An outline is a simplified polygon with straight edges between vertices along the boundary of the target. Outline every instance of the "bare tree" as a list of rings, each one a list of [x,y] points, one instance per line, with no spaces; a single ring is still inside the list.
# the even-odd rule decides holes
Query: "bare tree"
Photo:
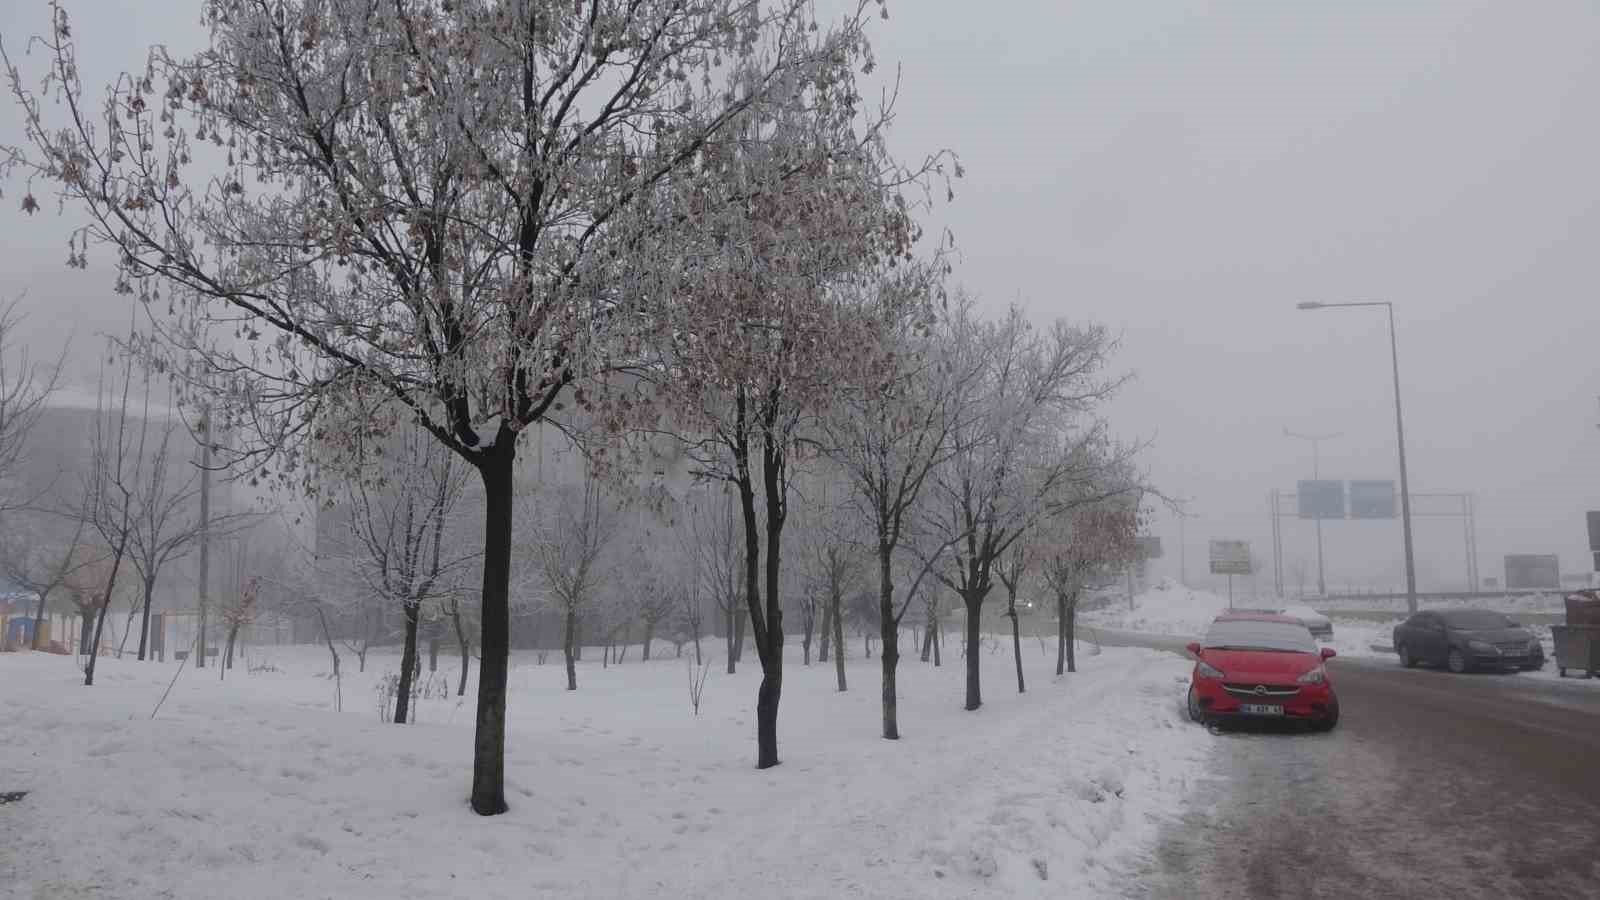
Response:
[[[85,504],[88,498],[82,498],[78,509],[65,513],[72,528],[57,540],[38,520],[25,527],[15,516],[9,517],[0,540],[0,573],[37,596],[31,647],[35,650],[45,649],[44,623],[49,599],[66,586],[75,574],[99,560],[98,550],[85,540],[90,523]]]
[[[65,351],[54,363],[43,365],[33,362],[26,345],[19,345],[16,340],[16,331],[21,318],[17,310],[18,300],[13,299],[0,304],[0,516],[30,504],[36,497],[17,493],[14,481],[20,461],[27,451],[29,437],[57,384]]]
[[[85,686],[92,686],[102,633],[120,570],[132,536],[134,518],[137,513],[134,489],[141,476],[149,427],[149,394],[145,393],[144,414],[140,419],[137,436],[129,432],[129,394],[134,376],[131,357],[123,366],[120,390],[112,386],[111,399],[116,405],[113,413],[106,410],[107,394],[103,384],[97,392],[97,407],[91,442],[91,469],[84,483],[85,506],[90,524],[109,550],[103,577],[104,583],[93,615],[95,623],[85,670]]]
[[[603,567],[599,564],[617,530],[617,516],[603,498],[600,482],[587,473],[576,489],[563,490],[537,546],[537,558],[551,604],[562,613],[564,622],[563,643],[568,690],[577,690],[575,645],[579,625],[593,609],[597,591],[604,578]]]
[[[1025,681],[1021,655],[1020,626],[1017,604],[1018,590],[1035,559],[1031,543],[1026,540],[1019,540],[1013,543],[1009,551],[996,561],[994,569],[1007,593],[1007,607],[1005,615],[1011,620],[1013,655],[1019,694],[1025,692]]]
[[[1058,653],[1056,675],[1075,671],[1075,626],[1078,603],[1085,591],[1111,584],[1123,568],[1137,556],[1138,506],[1123,496],[1075,509],[1048,524],[1042,530],[1037,550],[1042,562],[1042,576],[1054,596],[1058,629]]]
[[[256,519],[249,513],[230,513],[202,518],[197,507],[203,473],[196,469],[178,470],[173,443],[180,427],[168,409],[167,420],[154,447],[149,464],[138,481],[127,553],[141,584],[140,631],[137,659],[147,660],[151,606],[160,572],[169,563],[186,556],[198,546],[204,536],[223,537],[230,536]],[[146,378],[145,388],[147,405],[150,385]]]
[[[943,262],[897,268],[878,283],[873,305],[885,351],[865,357],[866,363],[855,370],[850,388],[822,420],[827,452],[846,476],[852,505],[868,530],[877,568],[882,680],[882,736],[887,739],[899,738],[896,676],[899,657],[898,632],[916,587],[946,548],[936,547],[915,575],[912,589],[899,601],[894,592],[894,571],[905,534],[918,523],[917,506],[934,472],[955,453],[954,433],[973,408],[972,395],[980,383],[981,359],[969,343],[945,340],[931,311],[935,295],[942,296],[939,279]]]
[[[345,493],[350,514],[349,529],[360,552],[356,568],[370,592],[382,600],[380,610],[399,607],[403,620],[402,657],[392,723],[401,724],[408,722],[408,705],[418,665],[417,637],[425,608],[435,603],[452,587],[447,578],[454,569],[475,558],[476,554],[445,547],[445,532],[456,505],[465,490],[468,470],[419,428],[400,431],[385,455],[369,454],[384,472],[378,478],[357,478],[347,483]],[[365,645],[358,653],[364,669]],[[369,638],[373,631],[364,629],[362,635]]]
[[[777,221],[834,199],[768,179],[702,198],[692,210],[677,202],[722,136],[752,118],[857,118],[856,72],[872,64],[862,26],[877,4],[866,0],[832,30],[817,27],[810,0],[638,0],[622,6],[512,2],[329,4],[312,0],[218,0],[205,6],[210,46],[186,60],[154,47],[147,66],[112,83],[101,108],[84,95],[67,12],[53,0],[43,88],[5,59],[29,147],[0,154],[0,162],[29,176],[23,210],[38,211],[32,181],[50,182],[89,224],[73,234],[72,265],[85,266],[90,243],[113,246],[119,292],[175,302],[156,339],[137,347],[180,374],[202,371],[223,415],[257,431],[259,448],[240,461],[254,474],[294,481],[304,456],[294,450],[320,421],[384,430],[361,397],[383,394],[478,471],[485,489],[481,654],[472,808],[483,816],[502,813],[514,460],[520,433],[558,410],[571,385],[636,357],[630,330],[657,317],[633,315],[633,304],[680,296],[654,287],[676,276],[682,256],[652,252],[675,231],[711,239],[716,222],[761,206]],[[849,210],[826,242],[852,254],[880,221]],[[761,157],[794,131],[739,132],[738,146]],[[634,414],[602,390],[572,398],[614,420]]]
[[[953,321],[954,340],[972,342],[982,359],[982,379],[972,401],[978,414],[965,418],[953,432],[954,452],[937,472],[934,497],[923,524],[939,546],[952,548],[948,561],[934,569],[939,580],[961,597],[966,610],[966,710],[981,707],[980,658],[982,607],[996,580],[995,566],[1021,537],[1043,519],[1098,500],[1103,473],[1124,463],[1130,451],[1111,445],[1097,411],[1123,381],[1101,376],[1115,344],[1100,326],[1075,327],[1059,320],[1041,336],[1015,306],[997,323],[974,322],[965,308],[958,308]],[[1125,491],[1122,485],[1103,489]]]
[[[710,490],[690,506],[687,531],[680,532],[685,552],[693,560],[699,583],[712,598],[722,619],[726,643],[727,673],[734,674],[739,660],[738,638],[742,635],[746,611],[740,584],[742,562],[732,499]]]

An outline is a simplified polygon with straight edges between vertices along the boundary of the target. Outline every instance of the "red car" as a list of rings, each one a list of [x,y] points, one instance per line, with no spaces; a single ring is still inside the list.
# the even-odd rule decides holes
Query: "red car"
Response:
[[[1262,613],[1229,613],[1216,618],[1202,641],[1190,643],[1187,648],[1197,658],[1188,695],[1188,713],[1194,721],[1208,724],[1225,718],[1286,719],[1308,722],[1316,730],[1329,731],[1338,723],[1339,703],[1324,661],[1336,655],[1332,648],[1319,648],[1306,626],[1296,618]]]

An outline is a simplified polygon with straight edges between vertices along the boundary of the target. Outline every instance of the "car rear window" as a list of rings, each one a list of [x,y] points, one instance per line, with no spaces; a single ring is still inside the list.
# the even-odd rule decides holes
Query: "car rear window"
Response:
[[[1202,643],[1204,647],[1214,649],[1232,649],[1316,653],[1317,647],[1309,630],[1304,625],[1267,621],[1232,620],[1213,622]]]

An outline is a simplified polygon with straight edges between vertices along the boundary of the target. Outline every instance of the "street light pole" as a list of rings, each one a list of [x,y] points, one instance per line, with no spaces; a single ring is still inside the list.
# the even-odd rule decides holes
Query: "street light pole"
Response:
[[[1320,480],[1320,453],[1319,446],[1321,441],[1341,437],[1343,433],[1333,433],[1317,435],[1298,434],[1284,427],[1284,436],[1311,441],[1313,451],[1313,477]],[[1322,516],[1317,516],[1315,520],[1317,540],[1318,584],[1319,597],[1327,597],[1324,571],[1324,549],[1323,545]]]
[[[1397,345],[1392,303],[1388,301],[1379,301],[1324,303],[1312,301],[1297,304],[1297,309],[1308,310],[1342,307],[1363,307],[1384,306],[1387,311],[1390,336],[1396,421],[1405,566],[1406,570],[1408,612],[1413,614],[1417,613],[1417,597],[1407,469],[1406,463],[1400,388]]]

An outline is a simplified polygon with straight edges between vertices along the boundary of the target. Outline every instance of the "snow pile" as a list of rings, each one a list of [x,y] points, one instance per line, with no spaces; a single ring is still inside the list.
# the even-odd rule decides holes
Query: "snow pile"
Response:
[[[1565,611],[1564,592],[1534,594],[1444,598],[1429,598],[1421,600],[1420,607],[1426,609],[1487,608],[1509,613],[1560,613]],[[1383,597],[1342,596],[1325,602],[1312,600],[1320,605],[1353,611],[1361,610],[1390,611],[1404,617],[1407,603],[1403,597]]]
[[[1113,601],[1109,606],[1082,613],[1084,623],[1101,627],[1152,633],[1197,637],[1203,634],[1217,615],[1228,610],[1228,598],[1207,592],[1191,590],[1170,579],[1164,579],[1150,590],[1135,596],[1132,610],[1126,604]]]
[[[827,897],[1108,896],[1142,864],[1161,824],[1173,820],[1207,756],[1207,734],[1183,721],[1180,701],[1189,664],[1174,655],[1131,648],[1080,655],[1082,672],[1055,680],[1052,655],[1025,644],[1028,694],[1016,694],[1010,653],[983,651],[985,706],[975,713],[961,710],[963,675],[957,647],[942,669],[907,659],[900,667],[902,741],[883,741],[879,733],[878,659],[850,659],[851,691],[835,692],[832,666],[801,667],[796,652],[786,673],[780,728],[781,767],[753,769],[757,667],[748,663],[730,677],[714,661],[699,718],[690,714],[685,661],[660,659],[601,668],[597,653],[580,664],[578,692],[565,692],[562,666],[513,657],[508,713],[507,790],[511,813],[484,820],[468,810],[474,684],[463,701],[453,695],[456,660],[443,660],[415,726],[380,725],[377,688],[398,660],[374,650],[363,675],[346,658],[342,713],[331,710],[334,688],[327,651],[313,647],[265,648],[219,683],[215,669],[183,671],[157,719],[149,716],[176,666],[102,658],[95,687],[85,689],[70,657],[0,653],[6,722],[0,730],[0,792],[30,792],[0,812],[0,883],[30,896],[220,897],[624,897],[741,896]]]

